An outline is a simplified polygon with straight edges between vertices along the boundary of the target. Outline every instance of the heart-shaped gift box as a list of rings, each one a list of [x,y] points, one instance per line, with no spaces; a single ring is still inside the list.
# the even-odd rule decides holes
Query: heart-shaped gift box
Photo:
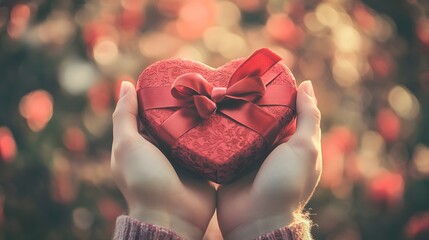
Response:
[[[247,59],[237,59],[215,69],[198,62],[176,58],[159,61],[146,68],[139,77],[137,87],[139,110],[139,117],[146,131],[169,159],[217,183],[224,183],[232,181],[254,168],[258,167],[275,145],[292,134],[296,130],[295,119],[296,82],[290,70],[281,62],[281,58],[267,49],[260,49]]]

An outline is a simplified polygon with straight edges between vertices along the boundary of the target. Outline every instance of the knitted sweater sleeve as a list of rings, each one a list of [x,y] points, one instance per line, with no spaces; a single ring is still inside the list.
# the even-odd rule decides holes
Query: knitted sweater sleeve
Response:
[[[293,224],[286,227],[283,227],[262,235],[256,238],[255,240],[312,240],[312,238],[308,230],[305,225],[299,224]]]
[[[158,226],[151,224],[141,222],[138,220],[128,216],[122,215],[117,218],[115,231],[114,233],[113,240],[180,240],[184,239],[171,230]],[[294,225],[286,227],[280,228],[276,230],[262,235],[254,240],[301,240],[306,239],[304,236],[305,234],[302,229],[299,225]]]
[[[128,216],[122,215],[117,218],[116,222],[116,226],[113,238],[113,240],[182,240],[182,238],[171,230],[162,227],[147,223],[143,223],[138,220]]]

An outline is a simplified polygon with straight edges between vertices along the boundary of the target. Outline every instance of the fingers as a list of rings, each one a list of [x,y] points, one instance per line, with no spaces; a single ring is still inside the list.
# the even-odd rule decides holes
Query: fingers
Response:
[[[318,147],[320,144],[320,124],[321,114],[317,106],[317,101],[314,92],[312,84],[310,81],[303,81],[298,88],[296,107],[297,107],[297,128],[295,133],[290,139],[289,143],[297,147],[301,147],[306,149],[310,151],[313,150],[319,151]]]
[[[135,89],[132,83],[123,81],[121,85],[120,92],[120,97],[117,103],[116,108],[112,116],[113,122],[113,142],[131,142],[140,137],[138,133],[137,116],[138,107],[137,102],[137,97]]]

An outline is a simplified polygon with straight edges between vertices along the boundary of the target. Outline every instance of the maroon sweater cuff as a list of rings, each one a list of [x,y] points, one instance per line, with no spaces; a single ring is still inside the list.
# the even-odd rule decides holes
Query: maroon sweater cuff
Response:
[[[280,228],[268,233],[262,235],[256,238],[255,240],[310,240],[313,238],[309,234],[308,230],[306,230],[304,225],[298,224],[293,224],[286,227]]]
[[[183,238],[179,236],[174,232],[168,229],[158,226],[152,224],[144,223],[138,220],[128,216],[122,215],[117,218],[116,222],[116,226],[113,238],[113,240],[143,240],[141,239],[150,240],[183,240]]]
[[[184,239],[171,230],[162,227],[147,223],[144,223],[138,220],[128,216],[122,215],[117,218],[116,222],[116,226],[114,234],[113,240],[143,240],[141,239],[150,240],[182,240]],[[303,240],[312,239],[310,235],[306,231],[305,227],[301,224],[293,224],[286,227],[280,228],[271,232],[264,234],[254,240]]]
[[[289,228],[285,227],[286,228],[281,228],[271,232],[265,234],[260,236],[254,240],[300,240],[296,238],[295,239],[292,232]]]

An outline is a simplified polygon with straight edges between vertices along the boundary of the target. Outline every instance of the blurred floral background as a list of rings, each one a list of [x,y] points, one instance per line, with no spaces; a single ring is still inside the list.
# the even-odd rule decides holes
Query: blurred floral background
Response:
[[[154,61],[170,57],[185,57],[217,67],[234,58],[248,56],[257,48],[268,47],[283,57],[299,82],[308,79],[313,81],[322,117],[324,171],[320,185],[308,206],[312,218],[317,225],[313,229],[314,239],[429,239],[429,2],[424,0],[230,0],[156,0],[0,0],[0,239],[110,239],[116,217],[126,211],[126,205],[110,174],[111,118],[121,81],[135,82],[140,72]]]

